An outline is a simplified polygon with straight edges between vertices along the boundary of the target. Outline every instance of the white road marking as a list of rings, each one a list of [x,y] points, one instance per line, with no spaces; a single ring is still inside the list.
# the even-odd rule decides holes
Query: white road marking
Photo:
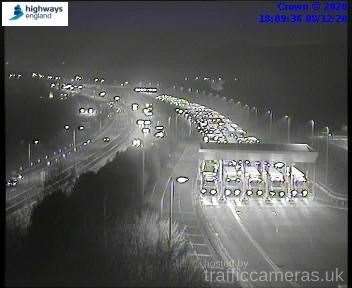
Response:
[[[228,204],[227,206],[229,207],[234,217],[240,226],[242,230],[244,233],[261,255],[267,262],[272,268],[275,272],[279,273],[282,271],[281,270],[271,259],[268,255],[259,244],[255,241],[251,235],[242,223],[235,210],[232,206],[233,205]],[[294,282],[289,281],[290,285],[293,287],[300,287],[300,285]]]

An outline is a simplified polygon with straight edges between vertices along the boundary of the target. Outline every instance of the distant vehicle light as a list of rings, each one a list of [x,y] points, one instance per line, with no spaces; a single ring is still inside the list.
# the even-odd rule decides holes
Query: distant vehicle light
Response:
[[[176,178],[176,181],[181,184],[186,183],[189,179],[189,178],[184,176],[180,176]]]
[[[150,133],[150,128],[142,128],[142,133],[145,134],[145,135]]]
[[[247,190],[246,194],[249,196],[251,196],[253,193],[253,191],[251,190]]]
[[[152,93],[156,93],[157,92],[157,88],[151,87],[135,87],[134,90],[136,92]]]
[[[257,190],[257,194],[258,196],[262,196],[263,195],[263,191],[261,190]]]
[[[146,116],[152,116],[153,114],[152,109],[150,108],[145,108],[144,107],[143,112]]]
[[[163,131],[159,131],[157,132],[153,135],[157,138],[163,138],[165,135]]]
[[[307,197],[308,195],[308,191],[306,190],[302,190],[301,194],[302,192],[302,197]]]
[[[99,94],[99,96],[104,97],[106,96],[106,92],[105,91],[101,91]]]
[[[203,190],[202,188],[200,192],[203,194],[204,194],[208,191],[207,190],[203,188]]]
[[[280,191],[279,194],[279,195],[282,199],[285,195],[285,192],[284,191]]]
[[[276,162],[274,165],[274,167],[279,169],[284,167],[286,165],[282,162]]]
[[[139,104],[138,103],[134,103],[131,105],[132,111],[137,111],[139,108]]]
[[[236,189],[234,192],[235,196],[239,196],[241,194],[241,190],[240,189]]]
[[[215,189],[211,189],[210,192],[211,195],[216,195],[217,194],[217,190]]]
[[[141,139],[136,138],[138,139],[133,139],[132,144],[132,146],[137,147],[137,148],[141,146],[142,144],[142,143]]]
[[[225,196],[230,196],[232,192],[230,189],[225,189]]]

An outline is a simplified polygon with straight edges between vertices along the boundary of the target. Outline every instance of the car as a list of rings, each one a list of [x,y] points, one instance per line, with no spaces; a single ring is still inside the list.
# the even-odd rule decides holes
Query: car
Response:
[[[111,139],[109,137],[105,137],[104,136],[103,141],[107,143],[110,142]]]
[[[14,187],[18,184],[18,180],[16,178],[12,177],[7,181],[6,186],[9,187]]]

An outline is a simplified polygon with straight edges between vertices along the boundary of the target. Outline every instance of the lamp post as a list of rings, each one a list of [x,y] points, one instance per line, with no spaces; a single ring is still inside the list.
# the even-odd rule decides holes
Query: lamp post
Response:
[[[329,141],[328,143],[329,138],[329,134],[330,132],[329,127],[326,127],[326,134],[327,132],[326,139],[326,164],[325,179],[325,184],[328,185],[328,149]]]
[[[28,163],[30,169],[31,163],[31,143],[29,143],[28,146]],[[35,145],[39,144],[39,140],[38,139],[34,139],[33,142],[34,146]]]
[[[145,161],[145,152],[144,145],[141,150],[142,150],[142,189],[141,187],[142,191],[143,198],[144,200],[144,177]]]
[[[76,136],[75,129],[73,129],[73,151],[76,152]]]
[[[249,124],[250,116],[250,109],[247,103],[246,105],[245,103],[244,108],[245,112],[246,110],[247,117],[246,122],[247,120],[247,126]]]
[[[287,119],[287,142],[290,143],[290,124],[291,120],[289,116],[287,115],[285,115],[285,119]]]
[[[313,148],[314,142],[314,130],[315,124],[314,120],[310,120],[311,126],[311,139],[312,137],[311,141],[311,145]]]
[[[142,152],[142,169],[141,186],[141,193],[144,198],[144,175],[145,157],[144,144],[142,140],[138,138],[134,139],[133,138],[132,145],[133,146],[137,148],[141,148]]]
[[[189,135],[187,136],[191,136],[192,134],[192,123],[190,119],[188,119],[189,127],[190,128],[189,131]]]
[[[255,120],[253,121],[255,121],[254,125],[254,129],[258,128],[257,127],[258,117],[258,109],[254,106],[253,105],[252,110],[254,110],[255,114]]]
[[[271,110],[268,110],[267,112],[269,115],[269,136],[271,139],[272,135],[272,126],[273,114]]]
[[[169,235],[168,240],[169,248],[171,251],[172,235],[172,220],[173,212],[172,214],[173,200],[175,187],[175,183],[173,178],[171,176],[171,187],[170,192],[169,217]],[[186,183],[189,179],[189,178],[184,176],[180,176],[176,178],[176,182],[180,184]]]

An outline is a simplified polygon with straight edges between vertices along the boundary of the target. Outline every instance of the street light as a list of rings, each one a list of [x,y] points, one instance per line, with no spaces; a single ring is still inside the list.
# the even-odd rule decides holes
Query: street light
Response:
[[[28,162],[30,168],[31,165],[31,143],[29,143],[28,146]],[[33,142],[34,146],[35,145],[39,144],[39,139],[34,139]]]
[[[143,140],[142,140],[138,138],[132,140],[132,146],[138,148],[142,148],[142,175],[141,186],[142,184],[141,191],[142,189],[141,193],[143,196],[144,198],[144,176],[145,156],[144,145]]]
[[[310,120],[311,126],[311,135],[312,139],[311,140],[311,145],[313,148],[314,142],[314,128],[315,124],[314,120]]]
[[[189,179],[189,178],[184,176],[180,176],[176,178],[176,181],[181,184],[186,183]]]
[[[289,144],[290,142],[290,124],[291,120],[289,116],[287,115],[285,115],[284,118],[287,119],[287,126],[288,124],[287,129],[287,140]]]
[[[269,136],[271,139],[272,133],[272,126],[273,114],[271,110],[268,110],[267,112],[269,115]]]
[[[255,116],[255,121],[254,128],[257,128],[258,116],[258,109],[254,106],[253,105],[252,110],[254,110],[255,114],[256,118]]]
[[[248,105],[249,104],[245,104],[244,106],[244,110],[246,110],[247,116],[247,125],[250,119],[250,109]]]
[[[171,239],[172,225],[172,211],[173,201],[175,186],[175,182],[173,178],[171,176],[171,185],[170,196],[169,215],[169,242],[169,249],[171,249],[171,245],[172,237]],[[180,176],[176,178],[176,182],[180,184],[184,184],[184,183],[188,182],[189,178],[184,176]]]
[[[325,184],[328,185],[328,147],[329,141],[328,143],[329,138],[329,134],[330,132],[329,127],[326,126],[326,133],[327,131],[326,140],[326,164],[325,179]]]

